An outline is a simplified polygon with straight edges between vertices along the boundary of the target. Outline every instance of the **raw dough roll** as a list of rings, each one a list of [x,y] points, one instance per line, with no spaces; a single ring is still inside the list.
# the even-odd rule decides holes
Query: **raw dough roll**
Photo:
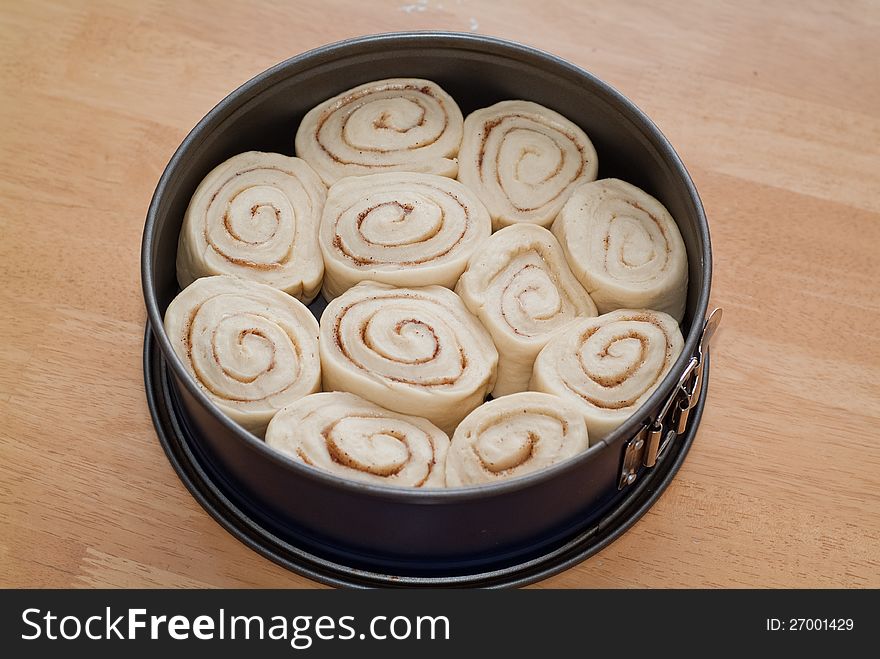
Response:
[[[409,171],[455,177],[457,170],[456,156],[461,142],[463,121],[461,112],[454,100],[436,84],[427,80],[411,78],[400,78],[375,81],[358,86],[328,100],[309,111],[302,121],[296,135],[295,145],[297,155],[309,162],[329,186],[345,176],[356,176],[388,171]]]
[[[656,199],[635,186],[617,179],[605,179],[578,186],[551,228],[562,246],[574,274],[591,295],[601,314],[621,308],[650,308],[668,313],[680,322],[684,314],[688,282],[687,253],[677,225],[665,207]]]
[[[423,418],[399,414],[381,407],[350,393],[326,392],[307,396],[279,411],[270,423],[266,432],[266,443],[289,457],[345,478],[381,485],[408,487],[443,487],[445,483],[445,463],[450,440],[445,433]]]
[[[320,390],[320,365],[318,349],[318,323],[306,307],[289,295],[269,286],[228,276],[213,276],[199,279],[182,291],[167,308],[164,321],[165,329],[175,351],[197,383],[223,412],[249,430],[261,436],[271,418],[279,409],[304,396]]]
[[[494,229],[517,223],[527,223],[549,226],[567,200],[574,186],[582,182],[595,180],[597,172],[597,154],[587,135],[577,126],[561,115],[536,103],[524,101],[503,101],[492,106],[471,113],[464,122],[464,135],[459,155],[458,179],[476,192],[492,215]]]
[[[453,179],[427,174],[391,172],[367,176],[342,179],[331,187],[323,213],[319,237],[326,268],[322,293],[328,301],[365,279],[400,286],[440,285],[452,288],[465,268],[470,257],[491,232],[491,221],[487,211],[473,193]]]
[[[648,310],[619,310],[597,317],[578,321],[549,341],[536,360],[530,389],[552,393],[578,404],[585,417],[592,444],[602,439],[631,416],[658,386],[682,351],[683,339],[677,322],[665,313]]]
[[[480,484],[523,475],[556,463],[588,449],[588,432],[578,406],[567,402],[556,396],[533,392],[523,392],[499,398],[480,406],[464,419],[455,432],[447,459],[446,470],[446,483],[450,487]]]
[[[314,171],[302,160],[278,154],[252,151],[234,156],[211,171],[199,185],[188,206],[179,239],[177,258],[177,278],[183,289],[198,278],[213,275],[228,274],[270,285],[294,296],[307,304],[317,295],[323,272],[323,264],[317,241],[318,227],[326,193],[325,187]]]
[[[498,356],[489,334],[467,310],[457,295],[444,287],[398,288],[365,281],[328,304],[321,318],[320,352],[326,390],[350,391],[394,411],[425,417],[446,432],[451,433],[459,421],[482,402],[494,385]]]
[[[551,231],[535,225],[522,224],[504,228],[492,235],[473,257],[455,289],[471,312],[477,316],[490,333],[499,353],[498,377],[492,393],[496,397],[527,390],[535,359],[554,332],[560,331],[580,316],[595,316],[597,312],[594,303],[569,270],[562,250]]]

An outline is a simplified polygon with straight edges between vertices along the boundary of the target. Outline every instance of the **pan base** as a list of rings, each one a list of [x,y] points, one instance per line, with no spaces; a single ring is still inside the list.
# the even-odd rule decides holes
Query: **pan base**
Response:
[[[420,576],[411,564],[397,568],[392,564],[365,570],[362,559],[353,557],[347,562],[338,550],[320,556],[307,541],[297,542],[295,538],[282,539],[264,523],[262,515],[247,501],[229,489],[224,480],[203,456],[185,421],[172,393],[170,375],[148,324],[144,344],[144,372],[147,400],[159,440],[173,468],[192,495],[211,516],[236,538],[258,553],[293,572],[328,585],[359,588],[380,587],[518,587],[544,579],[579,563],[600,551],[627,531],[657,500],[680,468],[693,441],[701,418],[708,385],[709,361],[707,354],[702,383],[702,391],[697,406],[691,411],[686,432],[677,439],[657,466],[641,475],[637,483],[604,505],[604,510],[592,514],[596,519],[586,529],[543,546],[536,555],[513,561],[500,556],[496,566],[482,561],[478,572],[458,572],[455,567],[438,577],[435,569]]]

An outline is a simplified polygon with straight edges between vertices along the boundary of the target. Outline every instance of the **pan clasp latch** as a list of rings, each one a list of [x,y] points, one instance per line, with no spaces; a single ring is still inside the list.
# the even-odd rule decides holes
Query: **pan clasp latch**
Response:
[[[641,466],[652,468],[662,459],[677,437],[685,432],[690,411],[697,403],[700,397],[703,371],[704,351],[708,350],[709,341],[716,330],[722,317],[722,308],[715,308],[706,320],[696,354],[692,356],[681,376],[677,385],[654,419],[644,424],[640,431],[627,443],[624,453],[618,489],[631,485],[637,479]]]

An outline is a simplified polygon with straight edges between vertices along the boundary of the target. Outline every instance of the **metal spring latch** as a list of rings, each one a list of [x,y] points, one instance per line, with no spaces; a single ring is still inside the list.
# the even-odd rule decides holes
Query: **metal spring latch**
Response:
[[[681,376],[677,385],[656,416],[644,424],[640,431],[626,443],[618,486],[618,490],[634,483],[642,466],[649,468],[654,467],[663,457],[676,438],[685,432],[690,412],[697,404],[700,396],[704,361],[704,350],[708,349],[709,341],[716,330],[722,317],[722,308],[715,308],[705,322],[696,355],[692,356]]]

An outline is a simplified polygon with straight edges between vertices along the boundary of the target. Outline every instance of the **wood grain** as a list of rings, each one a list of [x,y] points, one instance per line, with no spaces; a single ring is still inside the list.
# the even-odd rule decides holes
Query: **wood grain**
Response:
[[[696,444],[679,476],[657,504],[630,532],[596,557],[540,585],[544,587],[637,586],[880,586],[880,208],[880,5],[876,2],[680,2],[507,2],[503,11],[489,0],[233,2],[128,1],[58,2],[39,0],[0,7],[0,305],[0,586],[314,586],[259,557],[222,530],[191,498],[170,468],[154,435],[144,397],[140,358],[145,317],[137,268],[144,213],[163,166],[188,130],[226,93],[267,67],[302,50],[358,34],[407,29],[471,29],[536,45],[570,59],[609,81],[649,113],[678,149],[693,175],[710,217],[716,264],[713,303],[725,309],[724,326],[715,339],[708,405]]]

